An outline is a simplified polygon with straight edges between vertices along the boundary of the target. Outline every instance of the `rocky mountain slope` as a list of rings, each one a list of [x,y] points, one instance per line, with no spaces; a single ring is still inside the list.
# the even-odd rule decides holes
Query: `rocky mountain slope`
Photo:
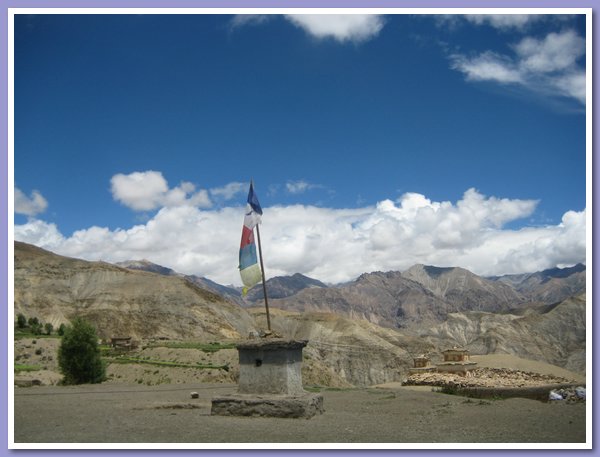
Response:
[[[144,259],[142,260],[132,260],[128,261],[118,262],[114,265],[133,270],[136,270],[150,272],[159,274],[167,276],[184,276],[179,274],[174,270],[154,263]]]
[[[415,281],[423,286],[437,297],[446,301],[457,311],[483,311],[496,312],[506,310],[526,301],[526,298],[511,287],[501,282],[491,281],[476,275],[469,271],[458,267],[444,268],[422,265],[416,265],[402,273],[402,277]]]
[[[228,300],[241,306],[247,306],[247,302],[242,298],[241,289],[230,286],[221,285],[207,278],[194,275],[185,275],[185,279],[202,288],[217,294]]]
[[[403,272],[383,272],[365,273],[356,280],[336,287],[304,289],[293,295],[280,299],[272,300],[273,306],[296,311],[316,311],[333,312],[352,318],[361,318],[382,326],[401,328],[428,325],[443,322],[450,313],[475,311],[502,313],[557,302],[571,296],[585,292],[585,271],[559,270],[551,277],[533,273],[517,281],[503,278],[486,279],[461,268],[443,268],[421,265],[416,265]]]
[[[285,298],[294,295],[300,291],[305,289],[316,288],[325,288],[328,286],[317,280],[298,273],[290,276],[276,277],[268,279],[266,282],[268,298],[271,299]],[[264,297],[263,287],[258,285],[249,290],[246,299],[249,302],[263,301]]]
[[[293,311],[315,311],[336,313],[354,319],[364,319],[381,326],[405,328],[417,325],[438,323],[444,321],[449,313],[476,311],[520,314],[533,307],[553,304],[575,295],[585,292],[585,266],[580,264],[570,268],[545,270],[541,272],[485,278],[459,267],[439,267],[423,265],[416,265],[403,272],[381,272],[365,273],[354,281],[336,286],[329,286],[315,279],[298,274],[267,279],[267,290],[272,306]],[[262,306],[263,290],[261,283],[251,289],[246,297],[242,297],[240,289],[221,285],[202,277],[180,275],[200,287],[220,295],[242,306]],[[120,264],[131,268],[171,275],[178,275],[173,270],[145,261],[131,261]]]
[[[357,280],[339,287],[319,288],[304,289],[292,296],[281,299],[275,299],[271,301],[273,306],[288,310],[302,311],[332,312],[353,319],[363,319],[375,324],[388,327],[401,327],[412,321],[436,321],[452,310],[447,303],[435,296],[418,283],[406,279],[398,272],[379,273],[362,274]]]
[[[463,346],[475,354],[488,354],[492,353],[511,354],[527,359],[539,360],[580,373],[585,373],[586,335],[586,303],[585,294],[567,299],[555,305],[528,312],[524,315],[500,314],[481,312],[451,313],[445,322],[429,328],[422,328],[417,334],[437,347]]]
[[[586,280],[586,265],[578,264],[572,267],[560,269],[561,268],[555,268],[539,272],[517,275],[508,275],[492,278],[490,279],[507,284],[526,297],[531,301],[549,304],[559,302],[567,298],[578,294],[585,290]]]
[[[216,294],[196,286],[183,278],[127,269],[102,262],[90,262],[60,256],[24,243],[15,242],[14,264],[15,314],[22,313],[27,317],[37,317],[43,322],[51,322],[56,329],[61,323],[67,323],[75,316],[85,317],[96,325],[100,337],[129,336],[136,338],[152,337],[209,339],[214,338],[235,338],[246,335],[255,328],[250,315],[239,306],[224,299]]]
[[[203,289],[219,295],[228,300],[243,306],[248,304],[242,297],[241,292],[241,288],[235,288],[231,286],[225,286],[217,283],[207,278],[194,275],[185,275],[177,272],[169,268],[151,262],[146,260],[128,260],[130,261],[118,262],[116,265],[129,269],[150,272],[168,276],[177,276],[185,279]]]
[[[407,376],[409,368],[413,366],[413,356],[436,350],[434,345],[420,338],[403,334],[393,329],[383,328],[363,320],[352,320],[330,313],[312,312],[300,313],[273,309],[270,314],[273,330],[284,337],[305,340],[309,342],[304,351],[303,378],[312,384],[325,385],[348,385],[365,386],[400,381]],[[248,309],[256,318],[258,326],[266,326],[266,314],[264,308],[257,307]]]
[[[314,311],[335,312],[354,319],[359,318],[382,326],[404,328],[419,323],[431,323],[444,321],[448,313],[474,309],[473,308],[492,311],[509,310],[510,304],[506,297],[511,289],[504,285],[495,288],[500,290],[494,295],[494,287],[480,288],[473,277],[472,283],[459,289],[454,285],[442,287],[433,279],[428,281],[422,276],[411,275],[407,278],[402,272],[376,272],[361,275],[357,280],[338,287],[332,287],[325,289],[304,289],[295,295],[278,300],[272,300],[274,306],[299,311]]]

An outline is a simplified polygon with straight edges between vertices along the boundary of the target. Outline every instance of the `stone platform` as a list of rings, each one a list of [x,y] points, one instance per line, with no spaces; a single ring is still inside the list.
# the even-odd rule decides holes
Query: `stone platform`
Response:
[[[307,392],[303,389],[301,372],[302,358],[302,350],[308,342],[304,340],[287,340],[279,338],[248,340],[236,345],[239,354],[240,372],[237,393],[230,395],[212,398],[211,415],[246,416],[263,416],[293,418],[309,418],[324,412],[322,395]]]
[[[324,412],[322,395],[307,392],[303,394],[289,395],[279,395],[233,394],[225,396],[215,397],[212,400],[211,415],[234,416],[263,416],[285,418],[310,418],[317,414],[321,414]]]

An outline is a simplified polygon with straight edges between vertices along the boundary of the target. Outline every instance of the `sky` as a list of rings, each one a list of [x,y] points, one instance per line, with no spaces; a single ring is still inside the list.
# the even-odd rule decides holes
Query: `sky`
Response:
[[[586,32],[584,15],[425,15],[391,14],[303,15],[285,14],[67,15],[17,14],[14,23],[14,237],[66,256],[111,262],[146,259],[182,273],[203,276],[223,284],[239,285],[238,254],[246,199],[251,178],[264,212],[260,229],[267,278],[299,272],[332,284],[348,281],[367,271],[404,270],[415,264],[462,267],[481,275],[522,273],[586,262]]]

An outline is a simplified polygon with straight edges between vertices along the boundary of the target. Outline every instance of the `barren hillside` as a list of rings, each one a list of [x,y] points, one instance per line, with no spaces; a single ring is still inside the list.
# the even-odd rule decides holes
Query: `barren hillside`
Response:
[[[207,339],[214,338],[240,338],[255,329],[252,319],[245,310],[215,294],[200,288],[177,276],[167,276],[141,271],[135,271],[102,262],[91,262],[60,256],[24,243],[15,242],[15,301],[14,306],[15,314],[22,313],[27,317],[37,317],[43,322],[51,322],[56,329],[61,323],[67,323],[75,316],[81,316],[94,322],[100,337],[131,336],[138,339],[154,337]]]

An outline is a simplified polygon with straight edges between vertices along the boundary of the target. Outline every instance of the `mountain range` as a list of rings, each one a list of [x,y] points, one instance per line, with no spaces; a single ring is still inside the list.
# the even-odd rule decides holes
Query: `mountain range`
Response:
[[[287,337],[312,340],[307,352],[322,377],[356,385],[397,380],[405,374],[414,356],[424,352],[438,353],[445,348],[460,344],[476,354],[503,353],[552,363],[585,374],[586,331],[585,266],[490,278],[480,277],[465,269],[416,265],[403,272],[368,272],[347,284],[329,285],[299,274],[268,279],[267,283],[274,330]],[[64,257],[25,243],[14,242],[14,311],[53,324],[55,328],[77,316],[85,317],[94,323],[101,338],[123,336],[213,341],[245,338],[251,332],[266,328],[261,284],[256,286],[243,298],[239,289],[196,276],[186,276],[147,261],[131,261],[116,265]]]
[[[485,278],[459,267],[439,267],[423,265],[416,265],[403,272],[394,271],[365,273],[353,281],[339,285],[329,286],[322,282],[298,273],[290,276],[281,276],[268,279],[266,285],[269,301],[274,307],[301,312],[332,312],[352,318],[364,319],[381,326],[403,328],[423,323],[438,323],[444,321],[450,313],[469,311],[480,311],[497,313],[510,312],[520,313],[520,309],[556,303],[585,291],[585,265],[579,264],[569,268],[556,268],[533,273],[500,276]],[[246,297],[242,297],[241,288],[221,285],[206,278],[195,276],[182,276],[192,283],[218,294],[244,307],[260,305],[264,299],[263,286],[259,284],[251,289]],[[177,275],[173,270],[145,261],[141,262],[130,261],[120,263],[121,266],[164,274]]]
[[[361,318],[383,326],[404,328],[425,323],[438,323],[444,321],[450,313],[476,311],[502,313],[529,307],[556,303],[585,291],[585,267],[580,265],[567,270],[553,270],[515,277],[483,278],[459,267],[445,268],[422,265],[416,265],[403,272],[381,272],[365,273],[355,280],[337,287],[319,288],[306,288],[285,298],[273,300],[273,306],[300,311],[319,311],[336,312],[354,318]]]

